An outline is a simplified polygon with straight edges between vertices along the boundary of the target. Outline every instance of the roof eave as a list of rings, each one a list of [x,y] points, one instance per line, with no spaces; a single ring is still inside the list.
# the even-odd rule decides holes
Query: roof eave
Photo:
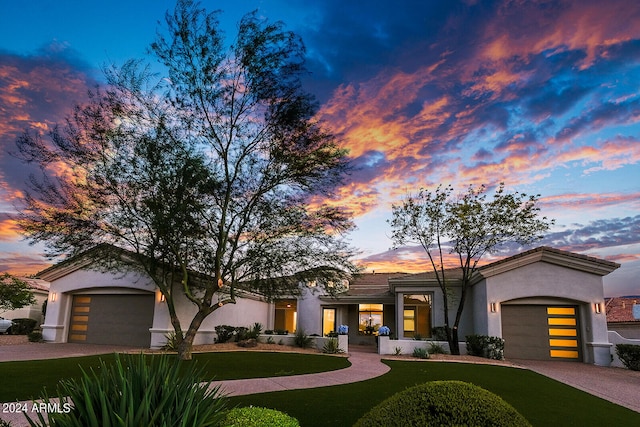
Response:
[[[613,262],[594,258],[543,247],[531,251],[494,263],[484,266],[479,269],[479,274],[486,278],[537,262],[544,262],[561,266],[601,276],[605,276],[620,267],[620,264]]]

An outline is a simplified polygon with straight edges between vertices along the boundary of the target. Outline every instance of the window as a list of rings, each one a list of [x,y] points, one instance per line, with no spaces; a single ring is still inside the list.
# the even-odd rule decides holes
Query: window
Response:
[[[293,299],[287,299],[283,300],[279,300],[275,302],[275,312],[274,329],[277,330],[287,331],[291,333],[295,331],[297,326],[297,300]]]
[[[405,307],[403,317],[404,321],[403,322],[404,326],[405,336],[410,333],[412,334],[411,337],[415,331],[415,327],[416,311],[415,307],[409,308]]]
[[[336,331],[336,308],[324,308],[323,313],[322,326],[323,336],[326,336],[328,333]]]
[[[359,333],[371,335],[375,333],[383,323],[383,304],[359,304]]]
[[[404,301],[403,322],[404,338],[414,338],[415,336],[426,337],[431,337],[431,316],[432,298],[431,294],[417,295],[407,295],[403,297]]]

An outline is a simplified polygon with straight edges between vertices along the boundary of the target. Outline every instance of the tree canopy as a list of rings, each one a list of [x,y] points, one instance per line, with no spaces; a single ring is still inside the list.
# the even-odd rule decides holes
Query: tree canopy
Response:
[[[0,277],[0,312],[18,309],[36,303],[35,298],[27,282],[11,275],[8,273],[3,273]]]
[[[301,77],[305,74],[303,41],[279,22],[272,24],[252,13],[243,16],[234,42],[227,46],[217,18],[220,12],[208,12],[192,1],[182,0],[166,16],[166,27],[160,30],[149,51],[167,73],[156,75],[145,61],[135,60],[105,69],[108,86],[91,91],[89,104],[78,106],[64,124],[56,127],[46,138],[28,131],[17,141],[23,160],[39,164],[45,172],[42,177],[32,177],[19,223],[30,240],[48,242],[51,255],[78,254],[104,242],[133,252],[135,264],[149,274],[166,298],[176,336],[185,338],[180,347],[181,358],[189,358],[192,341],[203,320],[221,306],[234,302],[238,287],[272,298],[296,292],[300,281],[310,278],[336,282],[358,270],[350,261],[353,251],[341,236],[354,226],[343,210],[309,203],[313,196],[329,196],[347,170],[346,152],[338,147],[336,139],[313,117],[318,104],[301,86]],[[186,329],[176,314],[173,293],[182,292],[199,310]]]
[[[539,217],[538,196],[517,192],[507,193],[502,182],[495,190],[492,199],[487,199],[488,191],[484,185],[479,187],[469,186],[466,192],[460,195],[455,194],[452,186],[439,186],[433,191],[422,189],[415,195],[409,195],[399,204],[393,206],[391,224],[394,247],[412,243],[420,245],[426,253],[443,295],[445,327],[452,354],[459,354],[458,342],[458,328],[472,276],[477,270],[483,257],[500,249],[510,242],[527,246],[542,238],[553,222],[544,217]],[[456,266],[461,269],[462,275],[460,294],[454,322],[450,322],[448,309],[452,292],[447,269]],[[448,254],[454,254],[456,260],[447,264]]]

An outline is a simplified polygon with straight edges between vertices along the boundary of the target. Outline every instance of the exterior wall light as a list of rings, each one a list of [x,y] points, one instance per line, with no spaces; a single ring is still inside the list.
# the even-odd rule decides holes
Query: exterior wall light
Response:
[[[491,302],[490,305],[490,310],[492,313],[496,313],[497,311],[497,303],[495,302]]]
[[[165,302],[166,298],[164,294],[162,292],[160,296],[160,301],[163,302]]]
[[[57,293],[53,292],[55,293],[51,293],[50,297],[50,301],[53,302],[55,302],[57,298]]]
[[[602,311],[602,307],[600,302],[594,304],[595,313],[600,314]]]

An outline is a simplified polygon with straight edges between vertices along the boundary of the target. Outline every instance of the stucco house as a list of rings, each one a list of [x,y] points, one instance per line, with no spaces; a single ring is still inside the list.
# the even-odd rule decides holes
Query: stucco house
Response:
[[[611,346],[608,341],[602,278],[620,266],[616,263],[547,247],[540,247],[481,267],[474,277],[458,336],[463,340],[467,334],[498,336],[505,338],[505,357],[512,358],[571,360],[602,365],[609,365]],[[292,332],[299,328],[310,334],[324,335],[342,325],[349,325],[349,342],[375,345],[378,327],[387,325],[398,339],[411,339],[416,335],[426,338],[431,337],[433,328],[443,324],[442,294],[432,273],[365,274],[348,283],[334,285],[344,288],[333,297],[314,282],[301,284],[301,294],[269,303],[258,295],[245,293],[236,305],[224,306],[205,320],[194,343],[213,342],[216,325],[248,326],[258,321],[268,329],[280,329]],[[59,342],[90,342],[158,347],[164,343],[166,333],[172,331],[165,303],[149,278],[139,273],[111,273],[92,270],[89,261],[80,256],[42,271],[38,277],[51,282],[49,305],[43,331],[44,340]],[[186,299],[177,301],[181,318],[190,319],[195,311]],[[455,270],[450,270],[454,300],[460,285]],[[449,308],[452,317],[455,312],[456,304]]]
[[[91,258],[80,254],[38,273],[38,277],[51,283],[45,323],[41,326],[44,340],[50,342],[70,342],[159,348],[166,343],[166,335],[173,331],[166,303],[150,277],[139,271],[117,271],[109,272],[93,267]],[[223,324],[242,326],[258,322],[264,325],[273,323],[274,307],[258,295],[238,291],[237,304],[227,305],[217,310],[204,321],[193,344],[212,343],[215,337],[215,326]],[[185,329],[197,310],[183,294],[175,296],[177,313]]]
[[[481,267],[474,276],[459,329],[460,340],[470,334],[496,336],[505,338],[505,358],[579,361],[604,365],[610,364],[610,345],[608,341],[602,278],[619,267],[617,263],[547,247],[540,247]],[[349,341],[355,343],[374,340],[377,329],[383,325],[389,327],[396,338],[411,340],[416,334],[423,338],[432,336],[433,328],[444,325],[444,314],[441,291],[434,276],[432,272],[409,275],[393,274],[376,274],[378,281],[366,276],[350,284],[349,290],[336,298],[320,294],[303,295],[298,301],[301,326],[303,322],[302,313],[314,312],[312,318],[304,320],[305,330],[315,332],[326,331],[332,323],[349,325]],[[453,292],[450,296],[455,302],[449,309],[450,320],[454,318],[460,286],[460,270],[447,270]]]

